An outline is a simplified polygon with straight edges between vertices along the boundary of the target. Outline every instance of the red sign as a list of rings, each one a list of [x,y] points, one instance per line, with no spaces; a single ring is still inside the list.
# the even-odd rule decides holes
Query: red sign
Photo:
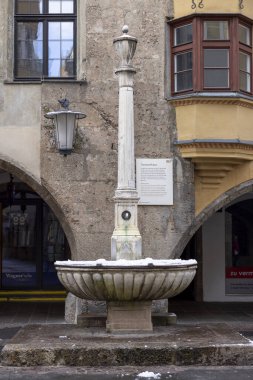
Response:
[[[253,279],[253,267],[230,267],[226,268],[226,278],[242,278]]]

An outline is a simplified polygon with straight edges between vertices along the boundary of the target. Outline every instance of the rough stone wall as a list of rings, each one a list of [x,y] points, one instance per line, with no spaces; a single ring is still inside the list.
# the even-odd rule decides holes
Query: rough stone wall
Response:
[[[86,39],[86,53],[84,57],[86,69],[85,76],[88,82],[82,83],[57,84],[47,83],[42,84],[42,109],[41,174],[43,182],[61,205],[75,236],[77,249],[71,253],[74,259],[90,259],[102,257],[110,258],[110,239],[114,225],[114,204],[112,199],[116,185],[117,161],[118,80],[114,72],[117,67],[118,60],[111,41],[120,34],[123,24],[129,25],[129,34],[138,37],[137,48],[133,63],[136,69],[134,93],[135,111],[135,145],[136,157],[159,158],[174,157],[174,206],[139,206],[139,226],[143,239],[143,252],[145,257],[164,258],[170,257],[182,234],[189,226],[192,220],[194,211],[193,196],[193,175],[191,166],[179,157],[173,145],[176,135],[175,116],[174,111],[165,98],[165,71],[166,19],[171,8],[171,1],[165,0],[86,0],[85,18],[86,24],[86,36],[79,36]],[[43,115],[46,111],[57,108],[57,99],[67,96],[71,100],[71,107],[87,113],[87,118],[79,122],[78,134],[74,153],[67,157],[60,156],[55,150],[52,143],[52,130]],[[181,247],[173,255],[180,255]]]

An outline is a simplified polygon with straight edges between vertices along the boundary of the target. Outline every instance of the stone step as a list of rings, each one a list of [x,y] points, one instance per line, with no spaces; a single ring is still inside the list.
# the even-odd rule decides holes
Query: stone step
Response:
[[[189,366],[193,365],[210,366],[253,366],[253,345],[251,341],[225,323],[220,324],[198,325],[175,325],[167,327],[160,327],[154,328],[154,332],[141,334],[107,334],[104,328],[85,328],[74,325],[29,325],[22,328],[2,349],[0,365],[5,366],[117,366],[154,366],[162,365]]]

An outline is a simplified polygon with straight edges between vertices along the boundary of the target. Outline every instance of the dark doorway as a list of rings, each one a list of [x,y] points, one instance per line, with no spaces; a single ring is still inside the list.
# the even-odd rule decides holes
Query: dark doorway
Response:
[[[202,281],[203,283],[202,274],[202,228],[200,228],[193,236],[188,243],[183,252],[180,258],[184,260],[194,259],[197,260],[198,265],[196,274],[193,281],[191,283],[182,293],[175,297],[176,300],[179,299],[181,300],[203,302],[203,290]]]
[[[10,176],[9,182],[0,185],[0,218],[0,259],[1,281],[0,286],[1,290],[47,290],[62,289],[54,267],[54,261],[66,259],[69,255],[69,248],[67,240],[58,220],[45,202],[31,189],[25,184]]]

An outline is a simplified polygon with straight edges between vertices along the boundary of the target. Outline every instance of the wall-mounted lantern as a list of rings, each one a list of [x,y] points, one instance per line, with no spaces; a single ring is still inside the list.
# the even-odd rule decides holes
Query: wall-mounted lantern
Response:
[[[69,104],[68,99],[60,99],[59,102],[64,109],[65,110],[61,110],[52,112],[45,114],[45,117],[49,119],[53,119],[54,124],[55,128],[55,137],[57,149],[58,149],[60,154],[66,156],[72,152],[73,148],[74,135],[75,133],[76,120],[81,119],[86,117],[85,113],[74,111],[68,110]]]

